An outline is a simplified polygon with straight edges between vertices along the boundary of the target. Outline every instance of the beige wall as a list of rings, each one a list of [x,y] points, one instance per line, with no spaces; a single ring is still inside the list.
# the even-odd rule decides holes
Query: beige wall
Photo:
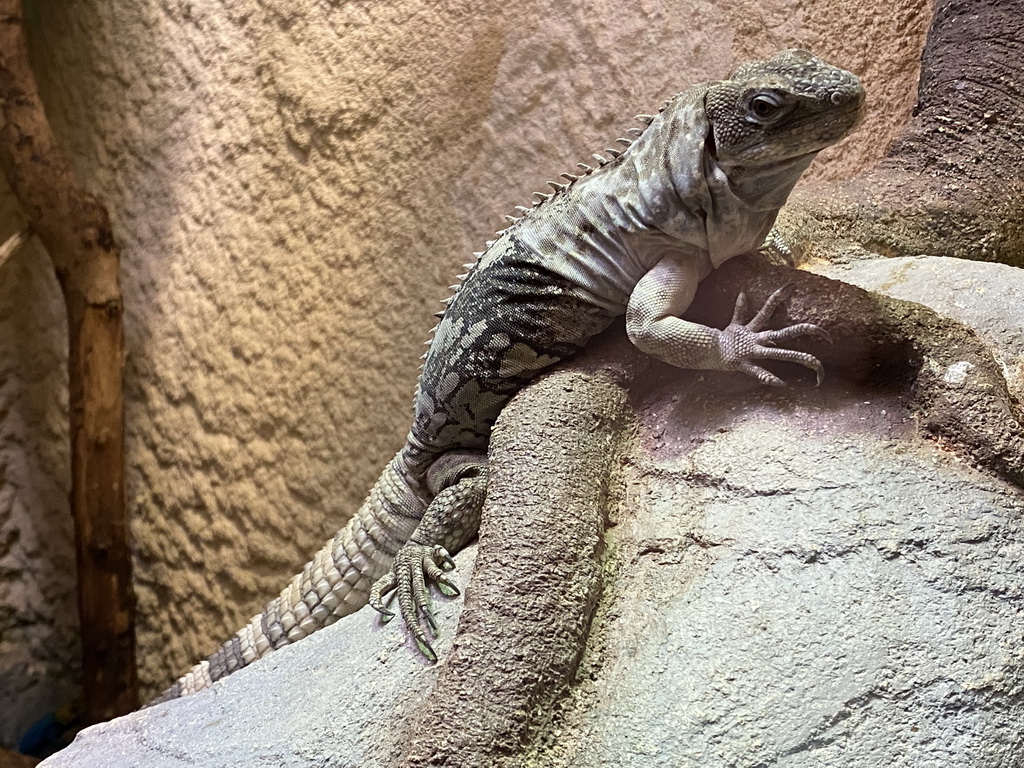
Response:
[[[820,175],[850,175],[875,160],[912,107],[917,62],[930,9],[927,0],[867,1],[855,10],[837,0],[741,2],[469,2],[284,0],[36,0],[29,4],[33,54],[52,123],[84,182],[108,203],[123,250],[123,286],[127,311],[127,399],[129,495],[135,540],[141,675],[149,690],[164,685],[256,611],[355,508],[406,430],[419,354],[451,275],[530,193],[631,128],[631,115],[647,111],[694,80],[724,76],[736,62],[798,44],[864,75],[874,109],[861,134],[822,158]],[[74,676],[72,554],[66,497],[68,481],[58,291],[34,245],[0,271],[0,472],[0,672],[33,684],[40,699],[62,697],[52,681]],[[15,227],[6,213],[0,238]]]

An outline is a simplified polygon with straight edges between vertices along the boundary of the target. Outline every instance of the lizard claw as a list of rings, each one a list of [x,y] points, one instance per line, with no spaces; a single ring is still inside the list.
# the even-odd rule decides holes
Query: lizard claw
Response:
[[[371,589],[370,605],[380,613],[380,620],[382,624],[387,624],[394,618],[395,614],[391,609],[391,605],[398,592],[394,589],[397,582],[392,572],[376,582]],[[388,592],[387,596],[382,599],[383,592]]]
[[[445,548],[439,545],[425,545],[410,541],[397,554],[391,571],[376,581],[371,588],[369,604],[382,615],[382,624],[389,621],[396,615],[388,607],[397,596],[402,619],[408,628],[420,652],[432,663],[437,661],[437,656],[428,640],[424,625],[429,629],[432,636],[437,637],[437,624],[434,616],[432,600],[427,584],[427,578],[436,583],[444,595],[453,596],[460,594],[458,588],[445,572],[454,569],[455,563]]]

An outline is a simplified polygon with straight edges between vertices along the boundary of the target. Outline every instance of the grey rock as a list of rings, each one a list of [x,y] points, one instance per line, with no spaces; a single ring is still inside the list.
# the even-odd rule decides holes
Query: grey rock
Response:
[[[1024,580],[1024,495],[1020,489],[979,471],[941,445],[923,439],[897,393],[863,389],[830,376],[822,389],[770,390],[726,374],[686,374],[660,367],[645,385],[637,410],[640,428],[622,475],[622,493],[613,500],[606,555],[613,578],[603,597],[578,680],[524,764],[584,768],[606,766],[872,768],[884,766],[1009,768],[1024,765]],[[439,673],[415,657],[398,626],[379,630],[364,610],[219,682],[213,689],[87,730],[65,751],[42,763],[47,768],[62,766],[390,766],[400,763],[416,718]],[[916,259],[843,267],[842,279],[884,288],[970,323],[1011,363],[1024,347],[1019,297],[1020,269]],[[462,600],[438,602],[441,662],[448,656]],[[469,585],[473,548],[459,555],[458,582]]]
[[[390,764],[401,752],[407,728],[412,722],[416,706],[429,692],[438,671],[416,654],[397,623],[380,626],[372,609],[364,608],[294,645],[287,646],[195,695],[161,704],[82,731],[70,746],[41,763],[48,768],[184,768],[188,766],[246,766],[355,768]],[[443,656],[449,649],[463,601],[442,599],[434,604],[442,632],[434,647]],[[476,550],[471,546],[456,556],[458,578],[468,580]]]
[[[1024,540],[1021,493],[972,469],[915,436],[899,403],[838,387],[810,394],[765,396],[755,391],[734,391],[725,399],[720,384],[689,387],[652,403],[642,418],[642,446],[628,480],[628,506],[609,536],[622,564],[614,601],[604,607],[605,640],[585,671],[560,741],[543,764],[580,766],[756,766],[878,768],[882,766],[1019,766],[1024,596],[1018,571]]]
[[[946,257],[918,256],[886,259],[867,259],[834,264],[826,263],[807,265],[811,271],[896,298],[917,302],[973,328],[993,348],[1010,384],[1018,394],[1024,394],[1024,270],[1004,264],[966,261]]]

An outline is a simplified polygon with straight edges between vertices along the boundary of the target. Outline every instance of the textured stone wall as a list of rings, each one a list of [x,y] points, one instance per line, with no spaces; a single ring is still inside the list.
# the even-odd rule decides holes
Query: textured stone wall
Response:
[[[865,76],[873,113],[861,134],[822,158],[819,175],[847,176],[870,165],[909,113],[930,5],[926,0],[868,1],[855,8],[837,0],[741,2],[600,2],[379,2],[375,0],[32,0],[28,6],[34,62],[54,127],[84,183],[107,202],[122,246],[127,340],[128,489],[135,537],[141,677],[150,692],[164,685],[255,612],[351,513],[405,433],[419,354],[450,277],[516,204],[630,127],[632,114],[649,111],[693,80],[722,76],[741,60],[800,44]],[[0,684],[25,693],[17,715],[24,721],[61,701],[75,673],[72,548],[67,503],[62,322],[57,287],[37,246],[29,247],[0,272]],[[3,214],[1,238],[14,229],[16,214]],[[20,724],[2,721],[0,737],[7,742]]]
[[[70,455],[67,432],[66,324],[58,285],[46,254],[33,240],[0,269],[0,702],[0,746],[12,746],[24,729],[35,717],[72,698],[78,689],[78,637],[73,532],[68,501],[70,489]],[[17,210],[5,182],[0,180],[0,231],[2,238],[20,228]]]

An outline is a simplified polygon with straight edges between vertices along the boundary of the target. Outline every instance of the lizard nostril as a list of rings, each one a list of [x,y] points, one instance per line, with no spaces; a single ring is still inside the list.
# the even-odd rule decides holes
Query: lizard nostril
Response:
[[[831,103],[838,106],[848,101],[849,95],[843,91],[838,90],[831,93],[830,99]]]

